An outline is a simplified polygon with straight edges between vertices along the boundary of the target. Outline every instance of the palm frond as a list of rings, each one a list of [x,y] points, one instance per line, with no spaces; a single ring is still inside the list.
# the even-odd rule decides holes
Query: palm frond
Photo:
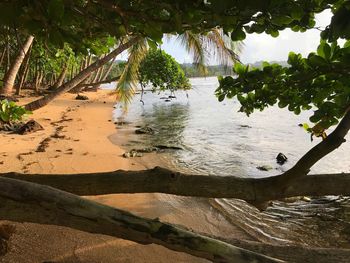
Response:
[[[206,51],[203,47],[202,42],[202,36],[198,34],[195,34],[190,31],[185,31],[184,33],[178,36],[178,38],[189,54],[190,53],[193,57],[193,61],[194,63],[202,74],[206,75],[207,71],[206,64],[206,55],[207,57]]]
[[[235,63],[239,61],[238,53],[240,53],[243,45],[242,42],[233,42],[230,37],[224,34],[222,30],[218,28],[213,28],[203,39],[203,45],[205,45],[207,49],[210,53],[220,64],[227,65],[231,63]]]
[[[128,61],[121,75],[120,79],[117,84],[115,91],[117,98],[125,107],[131,102],[132,98],[135,93],[138,79],[138,75],[137,74],[139,66],[142,60],[146,56],[148,49],[148,44],[146,38],[140,38],[140,40],[128,49],[129,56]]]

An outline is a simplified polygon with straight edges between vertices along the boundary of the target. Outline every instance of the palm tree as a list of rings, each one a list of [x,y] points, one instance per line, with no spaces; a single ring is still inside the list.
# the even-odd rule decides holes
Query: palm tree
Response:
[[[222,30],[218,28],[215,28],[205,34],[196,34],[190,31],[187,31],[177,37],[178,40],[193,57],[193,63],[196,65],[204,77],[207,73],[207,59],[210,57],[214,57],[220,64],[228,65],[239,61],[238,53],[240,53],[242,48],[242,42],[233,42],[229,36],[224,34]],[[139,38],[138,42],[136,43],[128,49],[129,57],[126,65],[118,82],[114,93],[117,95],[117,99],[125,106],[129,104],[135,92],[138,79],[138,68],[142,59],[146,56],[149,49],[148,41],[144,38]]]

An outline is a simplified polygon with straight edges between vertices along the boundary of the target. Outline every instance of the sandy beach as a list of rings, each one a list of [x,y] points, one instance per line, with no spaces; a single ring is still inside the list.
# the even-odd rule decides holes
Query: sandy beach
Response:
[[[124,150],[110,141],[109,137],[117,132],[112,119],[112,114],[114,103],[114,97],[108,95],[108,91],[101,90],[95,93],[86,93],[91,100],[85,101],[74,100],[75,94],[66,94],[47,106],[35,112],[30,118],[36,119],[45,129],[28,135],[0,134],[1,156],[0,172],[6,172],[15,171],[25,173],[74,173],[111,171],[119,169],[131,170],[146,169],[137,159],[126,159],[122,157]],[[183,253],[174,252],[157,245],[141,245],[133,242],[101,235],[95,235],[61,227],[23,223],[5,222],[0,223],[14,225],[14,231],[7,242],[8,250],[6,254],[0,257],[0,262],[207,262]],[[89,198],[102,203],[129,211],[138,215],[154,218],[158,217],[162,221],[183,225],[193,230],[221,236],[237,238],[250,239],[247,235],[227,222],[220,214],[208,209],[207,200],[171,196],[162,194],[124,194],[120,195],[95,196]]]

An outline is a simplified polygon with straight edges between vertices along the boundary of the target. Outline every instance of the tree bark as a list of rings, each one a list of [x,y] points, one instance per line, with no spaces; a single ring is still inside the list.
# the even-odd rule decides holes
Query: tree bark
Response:
[[[96,70],[106,63],[125,50],[134,44],[138,39],[138,37],[134,37],[126,43],[119,45],[119,47],[115,49],[102,59],[98,60],[85,69],[76,76],[71,80],[65,83],[58,88],[53,92],[39,99],[29,103],[25,107],[26,109],[33,111],[38,109],[46,105],[54,99],[64,93],[70,90],[83,81],[90,75],[90,73]]]
[[[24,60],[24,64],[21,76],[18,84],[16,88],[16,95],[20,95],[21,91],[23,85],[26,80],[28,74],[29,68],[29,63],[30,59],[31,49],[32,46],[31,45],[26,55]]]
[[[101,81],[106,80],[110,73],[113,67],[115,61],[115,57],[111,62],[104,75],[102,79],[103,80]]]
[[[128,193],[163,193],[184,196],[215,198],[235,198],[245,200],[249,202],[260,202],[298,196],[350,195],[350,173],[309,175],[292,180],[286,189],[280,187],[278,177],[280,176],[274,176],[262,178],[246,178],[230,176],[189,175],[176,172],[163,168],[157,167],[152,169],[139,171],[126,171],[120,170],[113,172],[78,174],[34,174],[6,173],[0,174],[0,178],[5,177],[46,185],[81,196],[113,194]]]
[[[24,59],[26,54],[28,51],[32,43],[34,38],[33,36],[29,36],[23,46],[19,51],[19,53],[15,59],[12,63],[9,69],[6,73],[4,77],[4,82],[3,86],[0,90],[0,94],[3,94],[7,96],[12,94],[15,81],[17,74]]]
[[[2,54],[1,52],[0,63],[0,68],[4,60],[6,53],[6,47],[4,47],[3,50]]]
[[[260,254],[236,247],[227,243],[194,233],[178,227],[155,220],[139,217],[127,212],[81,198],[72,194],[68,193],[49,187],[7,178],[0,178],[0,219],[21,222],[28,222],[64,226],[88,232],[107,235],[125,239],[140,243],[145,245],[154,243],[168,248],[172,250],[183,252],[215,262],[225,263],[226,262],[246,263],[255,262],[284,262]]]
[[[66,76],[67,71],[68,67],[67,63],[66,62],[63,66],[63,68],[57,80],[52,87],[52,90],[56,90],[58,87],[62,85]]]

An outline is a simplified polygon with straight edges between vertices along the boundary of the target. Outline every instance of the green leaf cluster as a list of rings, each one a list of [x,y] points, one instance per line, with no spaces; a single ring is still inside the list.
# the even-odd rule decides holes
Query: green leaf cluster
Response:
[[[309,54],[307,58],[303,58],[300,54],[290,53],[288,59],[289,66],[285,67],[278,64],[263,63],[263,67],[260,69],[238,64],[234,66],[235,77],[231,76],[219,79],[220,85],[216,91],[219,100],[236,97],[241,105],[240,111],[250,115],[255,109],[263,110],[267,107],[277,104],[282,108],[287,107],[289,111],[299,114],[303,110],[309,110],[313,109],[313,114],[310,118],[310,121],[318,124],[325,129],[336,124],[350,106],[350,41],[347,41],[342,48],[335,42],[330,44],[325,41],[321,41],[316,53]]]
[[[26,110],[24,107],[16,105],[16,103],[12,101],[9,101],[5,99],[0,101],[0,121],[4,123],[12,123],[17,122],[22,120],[26,115],[31,114],[31,112]]]
[[[159,49],[151,49],[148,53],[141,63],[140,63],[138,75],[139,75],[139,81],[141,85],[146,86],[149,82],[153,87],[154,91],[157,90],[163,91],[168,90],[174,91],[179,89],[186,90],[191,88],[188,78],[185,75],[179,64],[175,60],[175,59],[165,52]]]

